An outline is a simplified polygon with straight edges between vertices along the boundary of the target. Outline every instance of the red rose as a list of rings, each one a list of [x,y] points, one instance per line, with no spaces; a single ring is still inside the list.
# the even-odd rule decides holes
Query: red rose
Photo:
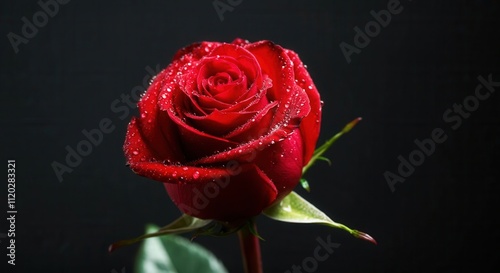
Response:
[[[157,75],[139,103],[140,117],[133,118],[129,124],[124,147],[127,162],[135,173],[165,183],[166,190],[176,205],[185,213],[198,218],[226,221],[243,219],[260,214],[263,210],[292,191],[299,181],[303,167],[312,156],[319,133],[321,113],[321,105],[319,93],[297,54],[269,41],[251,43],[237,38],[233,43],[204,42],[191,45],[179,51],[169,66]]]

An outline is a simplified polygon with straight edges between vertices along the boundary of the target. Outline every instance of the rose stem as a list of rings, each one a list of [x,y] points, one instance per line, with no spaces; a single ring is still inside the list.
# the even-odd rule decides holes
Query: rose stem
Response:
[[[263,273],[262,266],[262,262],[260,248],[259,238],[250,232],[250,227],[244,227],[238,231],[238,234],[240,242],[240,248],[242,253],[243,263],[244,268],[246,273]],[[256,226],[253,220],[249,225],[252,225],[255,232],[256,230]]]

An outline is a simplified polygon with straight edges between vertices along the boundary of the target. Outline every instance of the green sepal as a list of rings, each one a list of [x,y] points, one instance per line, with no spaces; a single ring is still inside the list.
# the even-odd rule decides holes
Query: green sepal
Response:
[[[303,178],[301,178],[300,181],[301,186],[308,192],[310,192],[310,188],[309,184],[307,180]]]
[[[316,159],[319,160],[325,161],[327,162],[330,167],[332,163],[330,159],[322,156],[320,156]]]
[[[201,236],[205,236],[222,237],[230,235],[239,231],[245,224],[242,225],[230,226],[218,221],[212,221],[212,222],[205,226],[196,230],[191,238],[191,240],[193,240],[197,237]]]
[[[297,223],[309,223],[326,225],[332,227],[342,229],[348,232],[354,236],[371,242],[377,244],[375,240],[368,234],[350,228],[342,224],[335,222],[324,213],[313,205],[301,197],[296,192],[292,192],[284,198],[278,203],[264,210],[263,214],[271,218],[272,219],[284,222]]]
[[[127,240],[122,240],[114,243],[109,246],[108,251],[111,252],[121,247],[130,245],[138,242],[148,238],[161,236],[171,234],[180,234],[197,230],[210,224],[213,220],[205,220],[197,218],[184,214],[183,215],[168,225],[161,228],[157,231],[152,233],[145,234],[136,238]]]
[[[316,160],[321,159],[326,159],[326,158],[321,156],[332,146],[332,145],[335,141],[339,139],[342,135],[349,132],[358,122],[362,120],[362,119],[363,118],[359,117],[349,123],[338,133],[328,140],[322,145],[315,150],[311,158],[307,164],[303,167],[302,174],[304,175],[310,167],[314,164]]]
[[[260,240],[265,241],[265,239],[263,239],[255,228],[254,221],[255,220],[252,219],[248,220],[246,226],[244,226],[244,228],[248,228],[248,231],[253,235],[260,239]]]

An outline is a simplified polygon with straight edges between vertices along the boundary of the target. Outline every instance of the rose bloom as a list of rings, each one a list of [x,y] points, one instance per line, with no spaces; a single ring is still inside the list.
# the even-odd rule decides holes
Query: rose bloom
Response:
[[[156,76],[138,104],[140,116],[132,119],[128,126],[124,147],[127,163],[135,173],[164,183],[166,190],[173,201],[182,212],[198,218],[225,221],[243,220],[256,215],[291,192],[300,180],[303,167],[312,157],[320,130],[321,108],[320,96],[309,74],[296,53],[268,41],[250,42],[237,38],[233,43],[205,42],[193,44],[178,51],[170,65]]]

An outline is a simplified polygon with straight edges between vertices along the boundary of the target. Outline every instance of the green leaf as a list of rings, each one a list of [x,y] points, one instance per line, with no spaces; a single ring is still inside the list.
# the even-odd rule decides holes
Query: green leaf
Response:
[[[344,134],[349,132],[358,122],[362,120],[362,118],[358,117],[346,125],[340,132],[336,134],[322,145],[315,150],[312,157],[311,158],[307,165],[303,167],[303,172],[302,170],[303,175],[305,174],[310,167],[314,164],[316,160],[321,159],[325,160],[325,158],[321,156],[330,148],[333,143],[337,140]]]
[[[210,252],[200,245],[192,242],[180,236],[171,235],[166,236],[151,238],[143,242],[136,260],[135,269],[135,273],[190,273],[194,272],[201,273],[228,273],[222,263]],[[145,233],[153,234],[159,232],[158,227],[152,225],[148,225]]]
[[[354,236],[371,242],[375,244],[377,243],[370,235],[350,228],[342,224],[335,222],[324,213],[313,205],[294,192],[289,193],[282,201],[266,209],[263,214],[275,220],[293,223],[310,223],[321,224],[336,228],[339,228],[347,231]]]
[[[133,239],[119,241],[110,245],[108,251],[111,252],[118,248],[136,243],[147,238],[155,237],[164,235],[173,234],[179,234],[188,232],[196,230],[210,224],[213,220],[205,220],[197,218],[184,214],[182,216],[170,224],[161,228],[157,231],[152,233],[146,234]]]

